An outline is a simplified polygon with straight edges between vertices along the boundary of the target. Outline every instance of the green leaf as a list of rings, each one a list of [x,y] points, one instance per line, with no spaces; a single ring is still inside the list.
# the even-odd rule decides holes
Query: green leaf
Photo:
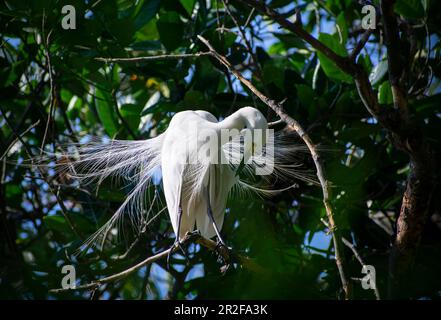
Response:
[[[120,108],[121,114],[126,115],[130,115],[139,116],[143,108],[143,106],[135,104],[127,103],[129,104],[124,104],[120,106]]]
[[[274,61],[270,61],[265,64],[263,70],[263,77],[265,84],[269,84],[273,83],[279,88],[283,90],[284,88],[285,74],[284,69],[277,65]]]
[[[120,112],[122,116],[132,130],[132,131],[136,131],[139,125],[141,117],[140,115],[143,108],[143,106],[142,105],[130,104],[124,104],[120,106]]]
[[[300,38],[294,35],[295,34],[290,34],[274,33],[275,36],[282,42],[283,42],[285,49],[291,48],[306,49],[306,47],[304,41]]]
[[[398,0],[396,3],[394,8],[396,13],[401,15],[407,18],[414,19],[419,19],[424,17],[425,13],[425,12],[422,1],[420,0]]]
[[[190,107],[200,107],[204,105],[205,103],[205,101],[203,93],[199,91],[193,90],[186,92],[186,93],[184,97],[184,102],[185,106]]]
[[[72,232],[64,217],[59,215],[50,215],[52,216],[47,216],[43,217],[43,220],[47,227],[52,230],[62,233],[70,233]]]
[[[19,61],[12,64],[12,67],[5,68],[5,72],[1,72],[5,75],[2,85],[2,86],[7,87],[12,85],[17,81],[24,71],[27,66],[25,62],[26,61]]]
[[[429,115],[434,113],[437,109],[438,111],[441,104],[441,94],[438,94],[418,100],[412,103],[417,113],[421,115],[425,114]]]
[[[8,184],[6,184],[6,195],[9,199],[10,198],[20,195],[20,196],[22,195],[22,191],[18,185]]]
[[[341,34],[341,39],[343,44],[345,44],[347,40],[348,36],[348,29],[344,12],[341,12],[338,16],[336,20],[338,29],[337,33],[340,37]]]
[[[147,0],[138,7],[136,13],[137,15],[134,21],[134,25],[136,30],[137,30],[148,24],[150,21],[155,15],[159,9],[160,4],[161,0]]]
[[[388,69],[388,65],[387,60],[382,60],[374,67],[369,76],[369,79],[372,85],[374,85],[378,83],[384,76],[387,73]]]
[[[161,43],[158,41],[149,40],[146,40],[142,41],[136,42],[130,45],[129,48],[136,51],[149,51],[154,50],[158,51],[161,50]]]
[[[179,15],[175,12],[169,12],[162,15],[159,19],[156,24],[160,37],[161,41],[168,51],[173,51],[181,45],[184,33],[184,25],[181,21]]]
[[[43,220],[46,226],[50,229],[64,235],[72,235],[74,234],[71,227],[66,220],[64,216],[56,214],[58,215],[44,216]],[[70,211],[67,213],[70,219],[77,230],[81,230],[83,232],[90,233],[94,232],[96,225],[81,213],[78,213]]]
[[[385,81],[380,85],[378,93],[378,97],[379,103],[384,104],[389,104],[393,103],[393,99],[390,82],[389,81]]]
[[[314,101],[314,93],[311,87],[308,86],[303,84],[297,84],[296,86],[297,92],[297,96],[301,104],[304,108],[311,108]]]
[[[308,113],[308,120],[313,121],[317,118],[317,115],[320,109],[316,98],[318,96],[317,95],[311,87],[307,85],[301,84],[297,84],[296,86],[295,84],[297,95],[297,97],[303,110]]]
[[[158,40],[159,36],[156,22],[152,19],[150,22],[145,25],[137,32],[136,32],[134,37],[136,41],[142,42],[143,41],[154,41]]]
[[[98,198],[106,201],[115,202],[121,202],[125,200],[126,196],[124,193],[119,190],[117,190],[106,188],[100,188],[98,194]]]
[[[320,61],[321,66],[326,75],[331,79],[335,81],[341,81],[345,82],[350,83],[352,82],[352,78],[347,74],[342,71],[333,61],[328,58],[321,52],[317,52],[318,57]],[[342,56],[348,56],[344,45],[339,42],[339,36],[335,34],[333,35],[328,34],[324,33],[320,33],[319,40],[326,45],[336,53]]]
[[[180,0],[180,2],[185,9],[189,15],[190,17],[193,11],[194,5],[196,1],[197,0]]]
[[[96,96],[95,101],[97,111],[99,118],[103,125],[105,130],[109,136],[113,137],[117,133],[118,127],[117,120],[115,114],[114,104],[111,98],[110,93],[104,91],[97,88],[95,96]]]

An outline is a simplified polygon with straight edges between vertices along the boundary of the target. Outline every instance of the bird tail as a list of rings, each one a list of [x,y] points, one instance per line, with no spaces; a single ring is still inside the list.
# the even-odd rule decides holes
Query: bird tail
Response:
[[[112,178],[112,182],[122,180],[134,186],[121,205],[109,220],[87,239],[74,254],[80,254],[94,245],[102,249],[110,231],[115,228],[118,235],[123,232],[122,223],[125,216],[129,217],[131,225],[138,234],[142,232],[148,222],[157,195],[156,191],[153,201],[149,201],[147,190],[160,167],[161,161],[161,151],[163,134],[151,139],[135,141],[123,140],[104,140],[93,137],[86,137],[84,143],[70,144],[67,150],[60,154],[50,154],[46,152],[39,160],[40,163],[56,157],[55,168],[58,175],[73,179],[83,185],[94,183],[98,189],[103,180],[107,178]]]

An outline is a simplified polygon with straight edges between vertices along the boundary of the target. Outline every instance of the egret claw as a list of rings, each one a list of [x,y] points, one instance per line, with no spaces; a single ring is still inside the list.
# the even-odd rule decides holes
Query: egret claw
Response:
[[[173,253],[173,252],[176,247],[180,249],[184,256],[186,260],[186,263],[189,264],[189,259],[187,254],[182,246],[180,241],[177,238],[174,243],[170,249],[169,253],[167,255],[167,269],[170,270],[170,259]]]
[[[230,255],[231,257],[231,248],[227,247],[224,242],[220,240],[220,241],[217,242],[215,249],[215,251],[218,255],[218,261],[225,264],[221,267],[221,271],[224,275],[229,268],[230,268],[231,262]]]

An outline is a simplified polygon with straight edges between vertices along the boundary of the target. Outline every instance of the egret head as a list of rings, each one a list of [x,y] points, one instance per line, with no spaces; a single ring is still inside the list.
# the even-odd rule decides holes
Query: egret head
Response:
[[[240,134],[245,136],[245,148],[244,152],[246,160],[248,155],[253,155],[256,153],[260,153],[265,145],[267,137],[266,132],[268,128],[267,121],[263,114],[257,109],[252,107],[245,107],[240,110],[244,119],[245,127]]]

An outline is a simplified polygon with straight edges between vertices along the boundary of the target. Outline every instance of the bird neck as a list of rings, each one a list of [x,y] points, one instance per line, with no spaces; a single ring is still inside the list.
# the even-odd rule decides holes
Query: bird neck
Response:
[[[236,129],[240,131],[240,130],[244,129],[247,125],[247,120],[243,115],[240,109],[237,111],[223,120],[217,123],[218,130],[219,129]]]

